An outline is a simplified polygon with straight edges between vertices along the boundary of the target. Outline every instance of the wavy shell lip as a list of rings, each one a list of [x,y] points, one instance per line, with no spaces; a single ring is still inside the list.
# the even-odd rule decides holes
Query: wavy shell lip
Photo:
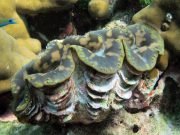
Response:
[[[22,116],[27,114],[30,110],[32,106],[33,102],[32,100],[31,100],[23,111],[20,111],[19,115],[23,115]]]
[[[35,110],[34,108],[33,112],[31,112],[31,115],[30,113],[29,118],[31,118],[36,114],[38,113],[40,106],[41,105],[36,104],[35,106]]]
[[[124,65],[124,66],[129,72],[129,73],[137,76],[141,76],[143,72],[138,71],[126,62]]]
[[[118,71],[118,73],[116,73],[120,76],[119,77],[117,81],[119,84],[120,85],[116,85],[120,90],[125,92],[130,91],[132,91],[138,84],[141,77],[141,74],[139,75],[132,74],[130,70],[129,72],[129,68],[124,68],[127,66],[123,66],[122,70]]]
[[[117,78],[117,76],[114,76],[108,84],[102,86],[98,86],[90,82],[90,80],[87,75],[87,73],[85,73],[84,76],[87,83],[87,86],[92,89],[92,90],[97,92],[100,93],[106,93],[111,90],[114,86],[116,82]]]
[[[91,117],[92,115],[94,119],[98,119],[97,118],[99,114],[99,112],[97,111],[93,111],[88,109],[89,110],[87,110],[89,114],[90,112]]]
[[[57,106],[58,108],[57,104],[56,106],[52,103],[49,102],[49,105],[44,107],[43,109],[45,113],[46,112],[48,114],[52,114],[57,116],[62,115],[68,115],[74,113],[74,111],[75,105],[72,103],[69,104],[69,106],[67,106],[63,109],[62,110],[58,110]],[[71,102],[70,100],[69,102]]]
[[[114,89],[116,92],[116,93],[118,96],[119,97],[123,99],[129,99],[132,95],[132,91],[137,87],[138,83],[133,84],[135,83],[131,84],[133,85],[130,84],[129,83],[127,88],[123,88],[121,85],[121,83],[125,83],[119,78],[121,77],[117,75],[118,77],[117,76],[117,81],[114,87]],[[140,77],[137,81],[136,79],[137,82],[139,82]]]
[[[130,99],[132,95],[132,91],[128,90],[130,91],[126,91],[122,90],[122,87],[118,87],[117,85],[117,88],[115,90],[118,96],[124,99]]]
[[[111,79],[114,75],[115,74],[108,75],[110,74],[106,74],[100,73],[94,70],[90,70],[88,67],[87,71],[88,69],[88,72],[85,72],[88,74],[89,78],[92,78],[97,81],[101,81],[102,79],[105,80]]]
[[[102,103],[96,102],[88,101],[88,103],[92,108],[96,109],[100,109],[100,108],[104,109],[108,109],[109,108],[109,104],[108,106],[107,101],[103,100],[105,101],[100,102]]]
[[[74,110],[75,106],[76,105],[72,104],[66,109],[58,112],[54,114],[58,116],[63,115],[61,116],[65,115],[68,115],[73,114],[75,109]]]
[[[107,100],[108,99],[108,95],[95,95],[90,92],[90,90],[87,90],[88,97],[89,95],[90,97],[91,98],[95,100],[104,100],[102,99]],[[92,89],[92,91],[93,91],[93,90]]]
[[[125,76],[126,75],[122,72],[124,71],[119,71],[122,78],[127,84],[132,85],[136,85],[137,84],[139,80],[138,79],[136,80],[131,80]]]
[[[21,100],[20,103],[18,103],[18,106],[16,106],[16,110],[18,112],[21,111],[28,106],[29,102],[27,102],[27,98],[28,98],[28,100],[30,100],[30,97],[27,97],[27,96],[29,96],[29,95],[25,95],[26,96],[26,98],[23,97],[23,99],[20,99]],[[25,102],[24,100],[26,100]],[[26,103],[23,103],[26,102]],[[18,102],[19,102],[19,101]]]

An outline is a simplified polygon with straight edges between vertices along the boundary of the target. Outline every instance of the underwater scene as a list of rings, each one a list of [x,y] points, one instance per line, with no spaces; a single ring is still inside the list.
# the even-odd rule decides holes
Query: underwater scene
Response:
[[[180,0],[0,0],[0,107],[0,135],[180,135]]]

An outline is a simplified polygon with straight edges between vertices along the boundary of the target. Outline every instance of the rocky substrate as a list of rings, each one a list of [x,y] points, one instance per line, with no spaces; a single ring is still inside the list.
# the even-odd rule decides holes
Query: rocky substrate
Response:
[[[35,134],[42,135],[55,135],[59,134],[64,135],[113,135],[134,135],[132,134],[141,135],[176,135],[180,134],[180,130],[178,130],[178,127],[174,126],[173,125],[171,121],[166,117],[165,117],[161,114],[160,114],[158,109],[155,108],[150,110],[150,109],[145,112],[140,112],[135,114],[131,114],[124,110],[120,111],[122,112],[117,115],[117,113],[113,118],[106,121],[102,123],[99,123],[86,126],[87,125],[66,125],[62,126],[54,125],[44,125],[40,126],[34,125],[23,124],[16,121],[10,122],[0,122],[0,134],[3,135],[24,135],[22,134],[31,135]]]

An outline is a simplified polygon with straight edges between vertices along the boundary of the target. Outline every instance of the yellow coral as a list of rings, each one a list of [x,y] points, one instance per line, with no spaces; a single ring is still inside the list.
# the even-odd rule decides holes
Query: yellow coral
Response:
[[[166,49],[164,52],[164,55],[162,55],[158,58],[157,65],[158,69],[163,70],[165,70],[168,66],[169,57],[169,53]]]
[[[0,58],[1,56],[0,63],[0,93],[2,93],[10,89],[10,80],[11,78],[14,74],[17,71],[24,65],[32,59],[36,57],[36,55],[25,47],[19,47],[17,44],[16,40],[11,36],[4,31],[5,30],[0,29]]]
[[[41,45],[39,41],[34,39],[31,39],[29,35],[28,31],[23,21],[16,11],[16,9],[15,0],[8,0],[4,1],[0,1],[0,19],[11,18],[15,19],[16,23],[17,24],[9,25],[8,25],[5,27],[2,28],[5,29],[7,33],[14,37],[15,39],[19,39],[21,41],[20,43],[21,45],[23,41],[24,47],[26,47],[33,52],[36,53],[40,52],[41,48]]]
[[[36,54],[40,52],[39,51],[41,50],[41,42],[40,44],[39,40],[31,38],[27,38],[21,39],[23,38],[18,38],[17,41],[18,46],[20,47],[24,47],[28,48],[28,49]]]
[[[108,16],[109,14],[109,1],[107,0],[92,0],[89,2],[88,9],[91,15],[95,17],[96,18],[104,18]]]
[[[69,7],[70,6],[78,1],[79,0],[64,0],[66,1],[58,0],[16,0],[16,4],[17,10],[23,13],[25,12],[28,13],[35,13],[49,10],[50,9],[57,9],[57,8],[61,10],[62,10]]]

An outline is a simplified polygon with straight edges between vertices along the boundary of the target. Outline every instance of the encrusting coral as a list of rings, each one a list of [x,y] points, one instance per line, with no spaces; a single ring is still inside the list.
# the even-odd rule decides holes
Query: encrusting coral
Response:
[[[15,76],[12,81],[12,91],[14,98],[13,110],[19,120],[24,122],[39,123],[43,122],[58,123],[70,123],[77,122],[86,123],[99,122],[105,119],[112,110],[120,110],[123,106],[123,102],[131,97],[133,91],[139,83],[142,76],[146,71],[152,70],[155,66],[159,55],[164,54],[164,44],[163,40],[156,29],[148,25],[140,24],[131,25],[126,27],[119,26],[115,21],[114,25],[109,25],[101,30],[91,31],[81,36],[71,36],[67,37],[63,40],[56,40],[52,41],[47,45],[47,49],[35,59],[23,67]]]
[[[108,16],[109,14],[109,4],[108,0],[98,0],[100,1],[95,0],[91,0],[89,3],[88,7],[89,9],[90,14],[96,18],[103,18]]]
[[[0,19],[2,19],[13,18],[16,22],[17,23],[13,25],[9,25],[3,28],[4,29],[5,29],[7,33],[14,37],[14,38],[19,40],[17,45],[24,46],[28,48],[31,51],[35,53],[36,53],[40,52],[41,48],[41,46],[40,42],[36,39],[30,38],[30,36],[26,27],[23,21],[16,11],[16,7],[15,0],[8,0],[4,1],[0,1]]]
[[[0,93],[2,93],[10,90],[10,84],[11,78],[15,73],[16,72],[24,65],[31,60],[37,56],[27,48],[22,46],[22,47],[19,46],[16,40],[5,31],[1,29],[0,30],[0,54],[1,58],[0,63]]]
[[[14,74],[17,71],[25,64],[37,56],[34,54],[37,53],[41,50],[41,46],[40,42],[36,39],[30,38],[29,34],[23,21],[17,13],[16,11],[15,2],[14,0],[7,0],[5,1],[0,1],[0,18],[1,20],[5,20],[11,18],[13,19],[9,19],[14,21],[14,24],[5,26],[0,28],[0,54],[1,58],[0,63],[0,93],[2,93],[6,92],[10,90],[10,84],[11,78]]]
[[[88,8],[89,12],[92,16],[93,17],[97,19],[103,19],[110,18],[113,13],[117,0],[90,0],[89,5],[88,3]]]
[[[24,13],[33,14],[33,13],[37,14],[37,13],[46,11],[46,12],[50,10],[62,10],[66,9],[70,7],[78,1],[79,0],[42,0],[44,1],[40,0],[28,0],[30,1],[24,0],[15,0],[17,11],[24,14]]]

